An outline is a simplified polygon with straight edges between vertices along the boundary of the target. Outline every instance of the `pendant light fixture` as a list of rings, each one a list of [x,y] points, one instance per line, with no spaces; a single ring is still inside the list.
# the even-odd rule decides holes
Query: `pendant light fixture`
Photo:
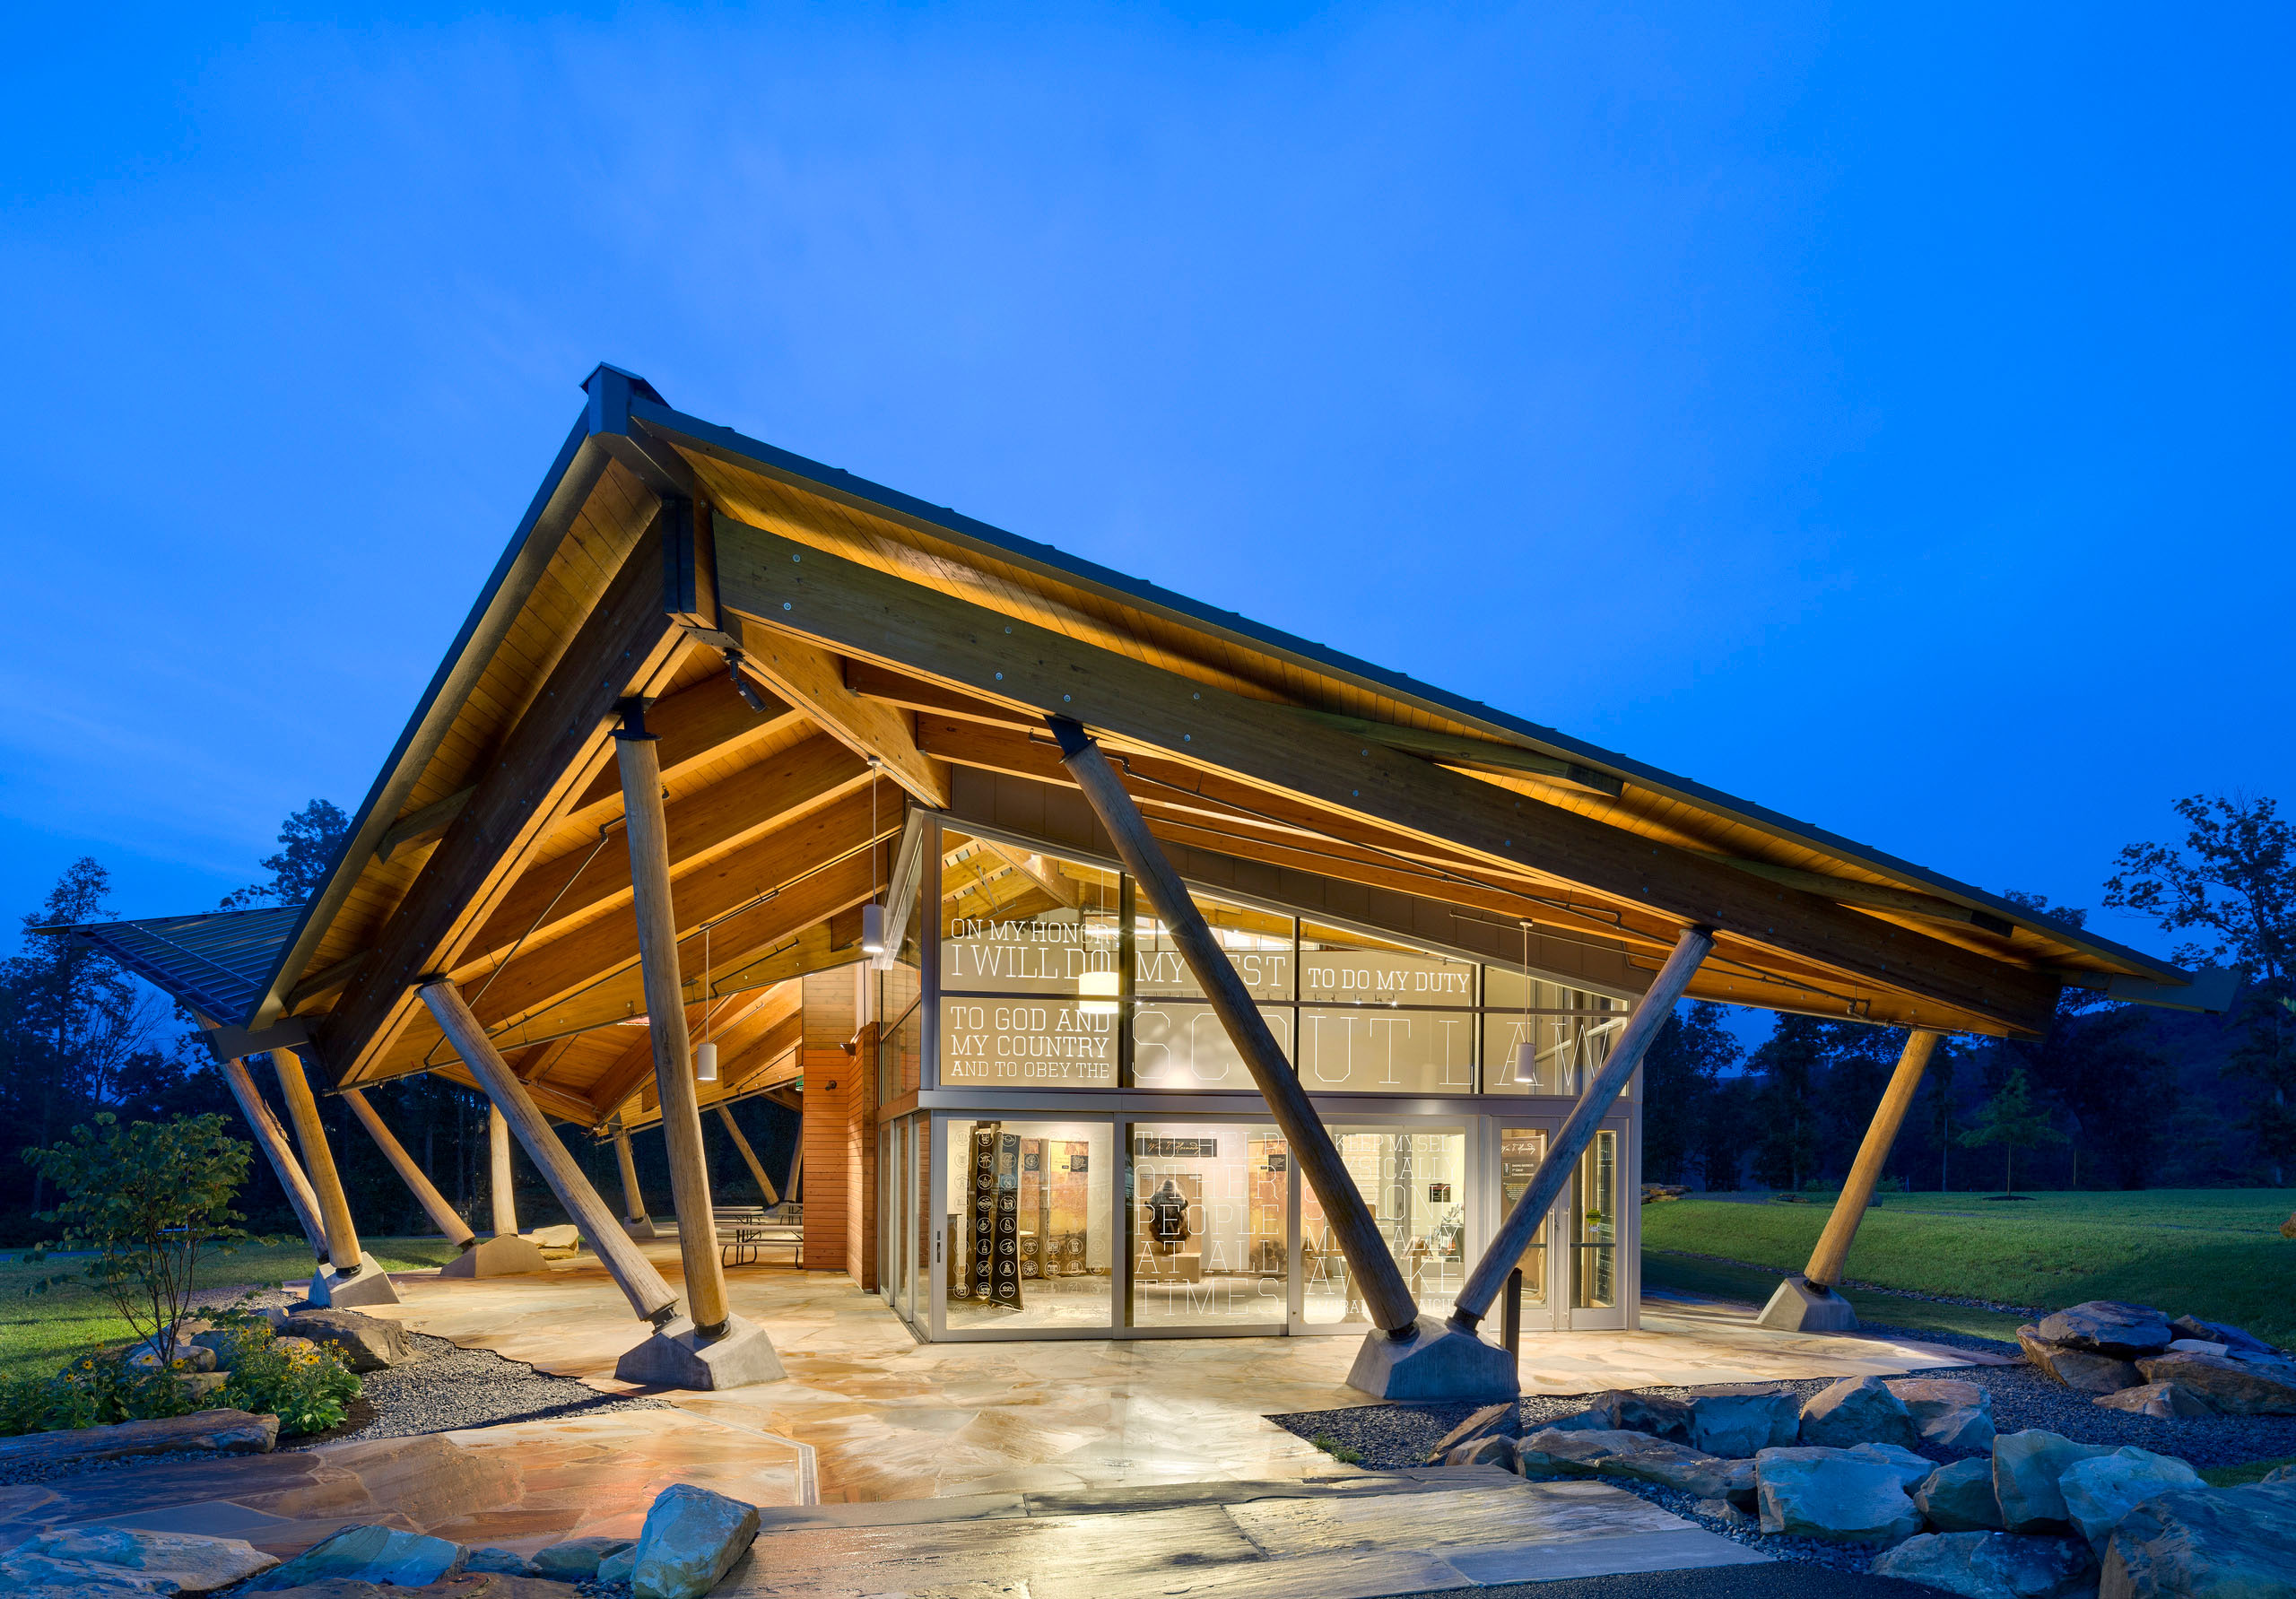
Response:
[[[704,1012],[702,1021],[703,1039],[695,1047],[693,1055],[694,1075],[697,1082],[716,1082],[718,1079],[718,1047],[709,1037],[711,1019],[709,962],[709,925],[705,923],[703,930],[705,950],[702,987]]]
[[[879,895],[875,870],[878,858],[877,825],[877,791],[881,760],[874,755],[868,759],[872,814],[869,848],[872,870],[872,899],[861,908],[861,947],[873,969],[889,969],[894,963],[894,952],[888,950],[885,931],[885,907]]]
[[[1531,1002],[1535,987],[1530,970],[1530,941],[1533,922],[1526,918],[1520,922],[1524,941],[1523,978],[1525,982],[1522,1036],[1515,1047],[1513,1080],[1518,1085],[1535,1085],[1538,1079],[1537,1048]]]

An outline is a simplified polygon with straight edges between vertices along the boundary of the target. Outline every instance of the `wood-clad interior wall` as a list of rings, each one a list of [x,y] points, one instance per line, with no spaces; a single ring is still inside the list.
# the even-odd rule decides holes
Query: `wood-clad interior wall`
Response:
[[[878,1288],[879,1167],[876,1053],[877,1024],[872,1020],[857,1030],[854,1060],[857,1092],[849,1099],[847,1121],[847,1270],[864,1289],[874,1292]],[[850,969],[865,982],[866,966]]]
[[[805,1154],[804,1260],[807,1270],[848,1272],[848,1211],[853,1201],[848,1176],[850,1126],[854,1098],[863,1091],[861,1065],[845,1050],[857,1023],[854,972],[848,968],[807,975],[803,980],[804,1143]]]

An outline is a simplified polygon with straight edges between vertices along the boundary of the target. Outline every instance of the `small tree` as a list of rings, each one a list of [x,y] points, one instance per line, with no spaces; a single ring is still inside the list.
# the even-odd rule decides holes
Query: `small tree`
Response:
[[[230,1203],[248,1172],[252,1146],[227,1136],[225,1118],[216,1114],[121,1125],[110,1113],[100,1113],[54,1147],[23,1153],[66,1197],[41,1220],[62,1224],[65,1243],[94,1251],[79,1275],[109,1299],[134,1332],[147,1343],[164,1368],[174,1360],[178,1326],[187,1305],[202,1252],[222,1253],[246,1236]],[[41,1292],[71,1278],[59,1276],[37,1282],[31,1291]]]
[[[2000,1143],[2005,1148],[2005,1194],[2013,1190],[2013,1156],[2016,1147],[2061,1144],[2066,1142],[2065,1135],[2050,1125],[2047,1112],[2033,1104],[2024,1067],[2013,1067],[1995,1094],[1979,1108],[1976,1125],[1960,1134],[1960,1142],[1969,1148]]]

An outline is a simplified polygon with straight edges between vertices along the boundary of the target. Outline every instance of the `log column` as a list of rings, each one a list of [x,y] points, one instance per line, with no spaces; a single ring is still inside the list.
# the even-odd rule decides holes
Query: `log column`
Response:
[[[500,1108],[491,1105],[489,1117],[490,1174],[490,1195],[494,1237],[511,1238],[518,1234],[509,1126]]]
[[[1418,1308],[1389,1249],[1327,1131],[1253,999],[1096,743],[1073,719],[1051,717],[1065,765],[1111,838],[1127,870],[1138,880],[1245,1063],[1318,1201],[1377,1325],[1397,1340],[1410,1335],[1417,1326]]]
[[[638,703],[632,701],[614,735],[622,789],[643,987],[654,1053],[656,1081],[669,1160],[688,1309],[697,1332],[705,1340],[725,1331],[730,1312],[717,1239],[678,960],[676,925],[672,899],[665,820],[655,736],[645,731]]]
[[[384,1123],[359,1089],[344,1090],[342,1097],[443,1236],[461,1248],[468,1249],[475,1239],[472,1230]]]
[[[1458,1295],[1448,1323],[1462,1333],[1473,1334],[1562,1191],[1619,1093],[1624,1089],[1714,942],[1710,929],[1694,927],[1685,930],[1626,1023],[1605,1063],[1587,1086],[1529,1185],[1503,1221]]]
[[[624,1217],[628,1223],[641,1223],[649,1220],[644,1205],[629,1133],[617,1116],[613,1129],[613,1136],[624,1197]]]
[[[264,1099],[242,1060],[236,1058],[219,1063],[219,1069],[269,1162],[317,1256],[324,1262],[328,1253],[318,1199],[294,1155],[284,1131]]]
[[[1916,1029],[1909,1033],[1895,1071],[1866,1132],[1843,1189],[1805,1270],[1805,1281],[1831,1289],[1839,1287],[1848,1253],[1905,1117],[1911,1105],[1940,1037],[1936,1032]]]
[[[770,1207],[779,1204],[780,1196],[767,1175],[758,1157],[739,1127],[728,1106],[721,1103],[716,1108],[723,1125],[758,1184],[766,1204]]]
[[[282,1047],[269,1052],[317,1193],[330,1263],[340,1278],[354,1277],[361,1270],[363,1257],[340,1178],[326,1139],[317,1104],[300,1059],[292,1049]]]
[[[458,1056],[468,1066],[540,1172],[640,1317],[658,1323],[670,1319],[677,1308],[677,1295],[622,1230],[554,1133],[526,1088],[504,1061],[450,980],[436,979],[421,986],[419,994]]]

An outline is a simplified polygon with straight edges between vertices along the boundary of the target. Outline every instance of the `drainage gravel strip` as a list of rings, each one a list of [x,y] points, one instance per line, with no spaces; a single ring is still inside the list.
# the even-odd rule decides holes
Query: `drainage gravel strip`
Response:
[[[2029,1364],[1947,1368],[1905,1374],[1944,1377],[1977,1383],[1990,1394],[1994,1422],[1999,1434],[2039,1428],[2083,1443],[2136,1446],[2184,1459],[2199,1468],[2296,1456],[2296,1416],[2155,1419],[2108,1409],[2050,1380]],[[1420,1467],[1438,1441],[1481,1406],[1471,1403],[1389,1403],[1269,1416],[1267,1420],[1305,1439],[1358,1452],[1366,1469]],[[1605,1476],[1600,1479],[1719,1534],[1774,1557],[1850,1571],[1866,1571],[1876,1551],[1865,1546],[1762,1534],[1754,1524],[1700,1516],[1698,1497],[1656,1484]],[[1970,1335],[1896,1328],[1868,1323],[1861,1330],[1879,1336],[2015,1355],[2016,1346]],[[1518,1403],[1524,1435],[1585,1408],[1588,1395],[1527,1395]],[[1839,1379],[1812,1377],[1762,1384],[1808,1397]],[[1654,1386],[1633,1392],[1674,1398],[1687,1398],[1711,1388]],[[1924,1444],[1918,1451],[1940,1464],[1968,1456]]]

